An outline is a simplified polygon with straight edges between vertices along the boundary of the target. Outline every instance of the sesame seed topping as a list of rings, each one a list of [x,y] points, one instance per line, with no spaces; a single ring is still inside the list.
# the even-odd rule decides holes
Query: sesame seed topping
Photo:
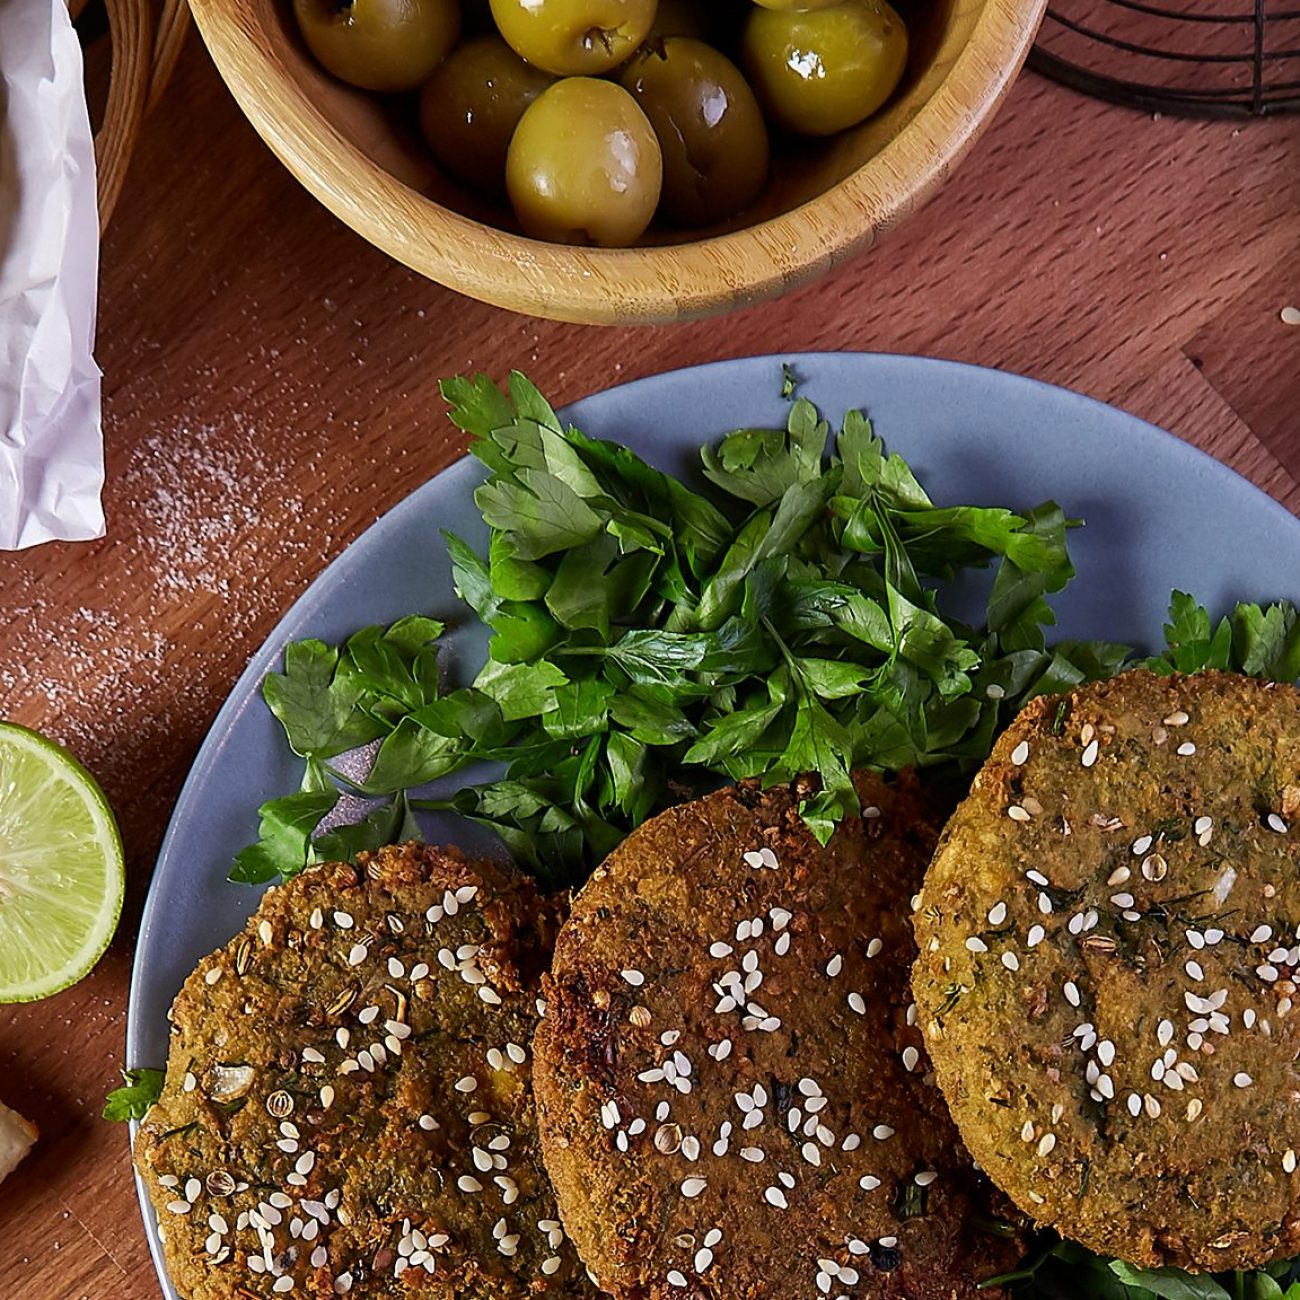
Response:
[[[1068,981],[1064,986],[1063,991],[1065,998],[1070,1005],[1077,1008],[1081,1003],[1081,999],[1079,991],[1076,985],[1073,981]]]
[[[683,1181],[681,1185],[682,1195],[688,1199],[693,1199],[699,1196],[706,1188],[707,1182],[704,1178],[692,1177]]]
[[[825,971],[827,977],[834,978],[840,974],[843,966],[842,954],[836,953],[829,961],[826,966]]]
[[[1097,760],[1099,752],[1099,744],[1098,740],[1094,738],[1088,743],[1083,752],[1081,758],[1081,763],[1083,767],[1090,768],[1094,766]]]
[[[866,1015],[866,1007],[865,1002],[861,994],[857,992],[850,992],[847,998],[847,1003],[850,1009],[859,1015]]]
[[[916,1185],[922,1187],[928,1187],[937,1180],[938,1176],[937,1171],[931,1170],[924,1170],[915,1174],[913,1180]]]
[[[1056,1138],[1054,1134],[1049,1132],[1043,1135],[1037,1146],[1037,1153],[1040,1157],[1045,1158],[1050,1155],[1055,1148],[1056,1144]]]
[[[1012,751],[1010,758],[1011,763],[1017,766],[1021,766],[1027,761],[1030,751],[1028,743],[1022,740]]]
[[[869,1192],[878,1189],[881,1185],[881,1180],[875,1176],[869,1175],[865,1175],[859,1181],[859,1186],[865,1191]]]
[[[1039,924],[1035,924],[1029,931],[1027,937],[1027,943],[1030,948],[1035,947],[1042,942],[1046,934],[1044,927]]]
[[[977,936],[971,936],[966,939],[965,944],[966,949],[973,953],[979,954],[988,952],[988,946],[984,941]]]
[[[1001,961],[1003,965],[1008,971],[1017,972],[1021,969],[1019,959],[1014,952],[1007,951],[1001,954]]]
[[[1252,1078],[1248,1073],[1243,1072],[1239,1072],[1233,1076],[1233,1082],[1235,1086],[1241,1089],[1250,1087],[1254,1082]]]
[[[633,987],[639,988],[643,986],[645,982],[645,976],[641,971],[633,969],[627,969],[620,972],[624,981]]]
[[[1270,829],[1279,834],[1286,834],[1288,831],[1287,823],[1279,816],[1275,813],[1270,812],[1267,817],[1266,822]]]
[[[1196,754],[1197,748],[1195,744],[1191,742],[1185,742],[1177,747],[1176,752],[1179,756],[1192,756]]]
[[[1019,822],[1028,822],[1031,818],[1030,813],[1022,806],[1018,804],[1011,804],[1007,810],[1007,815],[1013,820]]]
[[[988,923],[993,926],[1001,926],[1006,919],[1007,915],[1007,906],[1005,902],[999,901],[989,911],[987,915]]]

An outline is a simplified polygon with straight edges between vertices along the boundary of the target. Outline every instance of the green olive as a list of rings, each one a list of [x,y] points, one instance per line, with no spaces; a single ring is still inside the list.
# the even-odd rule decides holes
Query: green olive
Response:
[[[333,75],[351,84],[373,91],[396,92],[412,89],[424,82],[459,39],[461,27],[458,0],[355,0],[341,5],[335,0],[294,0],[294,9],[302,35],[313,55]]]
[[[522,227],[531,236],[549,241],[617,247],[630,245],[645,231],[659,203],[663,169],[660,147],[651,124],[630,94],[612,81],[574,77],[557,82],[539,96],[525,112],[510,144],[506,170],[508,194]]]
[[[466,40],[441,63],[420,94],[420,120],[423,133],[435,155],[448,171],[485,193],[500,193],[504,190],[506,158],[510,140],[527,107],[553,82],[549,75],[522,61],[498,35],[485,35]]]
[[[769,9],[788,12],[806,12],[831,7],[842,2],[842,0],[753,0],[756,4]]]
[[[808,12],[788,12],[756,7],[748,18],[743,35],[743,58],[751,83],[764,104],[770,120],[793,132],[827,136],[863,121],[889,98],[902,76],[907,61],[908,39],[903,21],[886,0],[845,0],[835,6]]]
[[[647,35],[656,15],[656,0],[491,0],[492,13],[501,34],[520,56],[539,67],[560,76],[595,76],[610,70],[626,60]]]
[[[757,100],[742,74],[725,56],[710,46],[691,38],[671,37],[643,49],[622,73],[622,84],[632,93],[655,129],[663,153],[664,179],[661,210],[671,221],[684,225],[707,225],[736,213],[754,199],[766,179],[769,159],[768,133]]]

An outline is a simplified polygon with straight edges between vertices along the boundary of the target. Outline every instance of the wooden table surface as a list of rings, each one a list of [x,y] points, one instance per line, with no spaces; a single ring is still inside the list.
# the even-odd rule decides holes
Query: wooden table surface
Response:
[[[108,534],[101,542],[0,556],[0,714],[44,730],[67,744],[99,775],[123,824],[129,872],[127,911],[110,953],[85,983],[35,1007],[0,1010],[0,1096],[40,1123],[41,1145],[0,1191],[0,1277],[8,1300],[143,1300],[159,1296],[135,1202],[124,1130],[97,1117],[122,1059],[127,989],[136,924],[161,835],[182,779],[222,698],[274,622],[319,570],[383,511],[461,453],[462,438],[442,417],[435,380],[462,370],[524,368],[559,402],[650,372],[746,353],[819,349],[891,350],[961,358],[1066,384],[1150,418],[1215,455],[1300,511],[1300,330],[1281,323],[1280,308],[1300,301],[1300,117],[1239,125],[1156,119],[1096,104],[1027,74],[946,191],[884,245],[792,297],[720,320],[660,329],[603,331],[515,317],[452,295],[384,259],[322,210],[265,152],[193,40],[162,110],[150,123],[104,250],[99,356],[104,372]]]

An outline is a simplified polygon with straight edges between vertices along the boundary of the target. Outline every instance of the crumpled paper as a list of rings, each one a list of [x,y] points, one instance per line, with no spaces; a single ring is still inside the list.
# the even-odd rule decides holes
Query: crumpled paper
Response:
[[[55,539],[79,540],[102,536],[103,446],[100,407],[100,372],[93,359],[98,257],[98,224],[93,147],[85,94],[80,47],[64,0],[0,0],[0,293],[0,549],[19,549]]]

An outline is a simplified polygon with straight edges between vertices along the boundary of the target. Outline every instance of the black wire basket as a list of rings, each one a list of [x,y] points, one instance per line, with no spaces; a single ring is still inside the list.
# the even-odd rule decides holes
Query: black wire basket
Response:
[[[1199,0],[1052,0],[1036,45],[1028,60],[1030,67],[1077,90],[1142,111],[1204,117],[1253,117],[1300,110],[1300,8],[1295,0]]]

